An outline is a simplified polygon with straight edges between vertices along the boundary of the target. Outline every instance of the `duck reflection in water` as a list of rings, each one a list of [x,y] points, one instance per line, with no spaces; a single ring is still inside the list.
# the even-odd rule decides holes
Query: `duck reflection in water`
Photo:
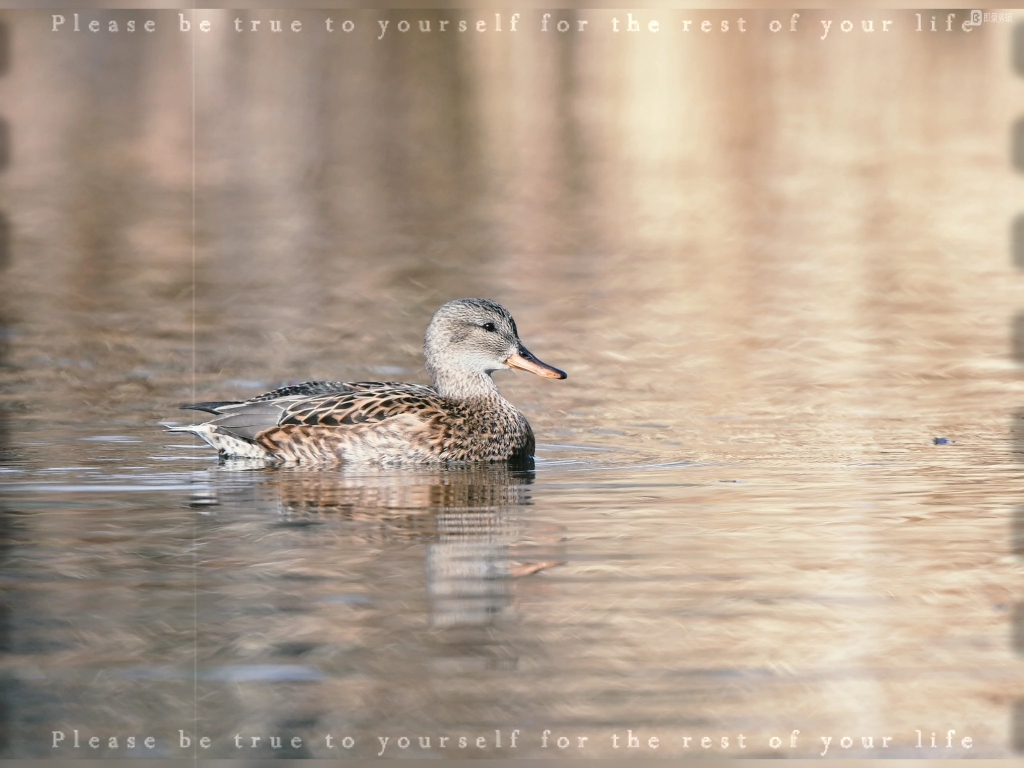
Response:
[[[443,467],[395,468],[368,466],[345,468],[329,472],[301,466],[271,469],[244,460],[229,461],[208,472],[214,490],[195,495],[192,506],[209,508],[221,504],[274,513],[275,528],[315,529],[318,540],[304,561],[338,557],[338,549],[322,540],[329,535],[340,544],[387,557],[397,544],[425,543],[424,567],[432,628],[489,625],[513,608],[514,580],[561,564],[561,528],[532,524],[523,512],[530,506],[534,471],[497,464],[448,465]],[[423,578],[406,572],[409,583]]]

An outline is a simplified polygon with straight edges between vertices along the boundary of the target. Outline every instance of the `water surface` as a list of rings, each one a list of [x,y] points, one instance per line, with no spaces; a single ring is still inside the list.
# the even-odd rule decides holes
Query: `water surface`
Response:
[[[1007,249],[1018,187],[1007,161],[1007,135],[1024,93],[1009,71],[1009,28],[981,27],[971,36],[915,36],[908,13],[891,37],[839,36],[825,44],[808,30],[827,15],[803,11],[808,33],[776,38],[763,31],[772,16],[749,12],[750,38],[567,36],[328,38],[319,12],[287,12],[311,31],[299,40],[229,34],[231,16],[210,12],[215,31],[192,44],[166,12],[152,38],[53,36],[42,13],[6,13],[12,64],[0,87],[13,150],[0,184],[0,206],[12,231],[2,282],[1,646],[3,757],[183,755],[177,731],[212,739],[206,756],[617,756],[818,756],[831,736],[830,756],[1011,756],[1022,669],[1013,642],[1022,571],[1010,539],[1022,474],[1011,450],[1010,417],[1021,401],[1020,371],[1010,359],[1010,325],[1023,295]],[[280,384],[310,379],[422,381],[421,334],[437,305],[460,296],[487,296],[509,307],[530,350],[570,374],[564,383],[498,373],[501,390],[528,415],[539,441],[532,472],[501,467],[278,469],[218,461],[206,447],[161,428],[193,419],[181,402],[249,397]],[[916,728],[925,733],[957,730],[953,748],[916,749]],[[68,747],[74,729],[103,743],[88,753]],[[613,12],[584,12],[600,30]],[[152,734],[154,750],[124,745]]]

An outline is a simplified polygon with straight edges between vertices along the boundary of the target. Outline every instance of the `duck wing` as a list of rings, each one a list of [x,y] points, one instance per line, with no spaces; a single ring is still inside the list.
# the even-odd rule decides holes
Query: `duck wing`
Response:
[[[217,431],[255,443],[261,434],[277,427],[347,427],[366,423],[383,421],[394,416],[438,413],[443,400],[434,388],[423,385],[389,382],[312,382],[279,389],[244,402],[203,403],[192,407],[214,413],[218,416],[206,423]],[[196,408],[202,404],[211,408]]]
[[[278,388],[245,401],[216,401],[182,405],[180,409],[189,409],[219,414],[250,403],[263,402],[295,397],[308,397],[354,391],[351,384],[341,382],[312,381]]]
[[[351,391],[294,400],[287,404],[278,426],[341,427],[383,421],[390,418],[403,415],[424,415],[438,412],[443,400],[434,388],[424,385],[390,382],[356,382],[348,385]]]
[[[310,397],[322,395],[346,393],[354,392],[358,384],[352,384],[343,382],[313,381],[282,387],[268,392],[250,400],[250,402],[273,400],[289,397]]]

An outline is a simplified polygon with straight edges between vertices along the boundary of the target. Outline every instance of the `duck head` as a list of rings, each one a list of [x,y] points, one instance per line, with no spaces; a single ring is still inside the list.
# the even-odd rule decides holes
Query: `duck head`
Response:
[[[440,393],[452,397],[466,397],[495,390],[490,375],[493,371],[511,368],[527,371],[546,378],[566,379],[566,373],[539,360],[525,347],[519,338],[515,322],[510,313],[497,303],[483,299],[459,299],[445,304],[435,313],[426,331],[424,350],[427,369]]]

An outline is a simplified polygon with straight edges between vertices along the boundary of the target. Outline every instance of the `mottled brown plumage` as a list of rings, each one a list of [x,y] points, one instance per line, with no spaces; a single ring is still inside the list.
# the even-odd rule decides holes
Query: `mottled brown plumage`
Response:
[[[565,379],[566,374],[537,360],[520,342],[513,317],[497,303],[480,299],[463,299],[447,303],[439,309],[428,326],[424,348],[426,366],[435,386],[389,382],[312,382],[281,388],[244,402],[222,401],[183,406],[212,413],[217,417],[205,423],[171,429],[195,433],[226,457],[250,457],[290,463],[415,463],[497,461],[525,462],[534,454],[534,435],[525,417],[499,393],[491,378],[492,371],[514,367],[549,378]]]

